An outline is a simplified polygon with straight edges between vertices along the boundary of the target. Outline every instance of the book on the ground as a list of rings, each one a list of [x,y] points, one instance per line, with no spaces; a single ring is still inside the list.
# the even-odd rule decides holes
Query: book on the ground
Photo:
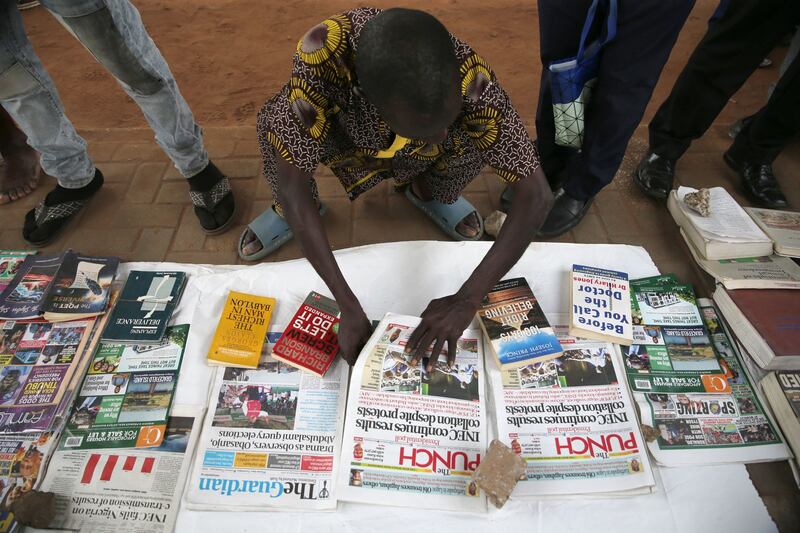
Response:
[[[771,255],[773,248],[772,241],[758,226],[727,191],[721,187],[710,188],[710,198],[711,214],[706,218],[689,208],[683,201],[686,194],[696,190],[688,187],[681,187],[670,192],[667,205],[669,210],[676,222],[684,231],[689,239],[704,258],[712,260]]]
[[[53,324],[41,320],[25,322],[13,321],[0,321],[0,433],[46,431],[50,429],[58,412],[59,406],[75,376],[81,373],[89,356],[86,352],[93,332],[94,320],[87,319],[79,321],[65,322]]]
[[[189,329],[189,324],[168,327],[161,344],[135,345],[114,344],[101,342],[89,362],[88,369],[74,400],[61,443],[60,448],[74,449],[151,447],[160,445],[164,438],[167,418],[174,396]]]
[[[106,311],[109,299],[109,288],[115,276],[119,260],[114,257],[97,257],[83,256],[70,250],[58,255],[29,255],[20,266],[17,273],[0,296],[0,319],[18,320],[31,319],[42,317],[51,322],[74,320],[100,315]]]
[[[4,290],[17,273],[22,263],[29,255],[33,255],[37,253],[36,251],[22,250],[0,250],[0,294]]]
[[[35,319],[41,317],[42,312],[41,308],[66,253],[55,255],[31,255],[25,258],[14,277],[0,295],[0,319],[13,320]]]
[[[48,527],[96,533],[113,531],[135,533],[150,532],[169,533],[173,531],[181,501],[181,497],[200,431],[204,408],[199,406],[176,405],[172,408],[166,427],[166,436],[159,447],[141,449],[95,449],[87,450],[59,449],[54,451],[41,486],[42,491],[55,493],[55,516]]]
[[[131,271],[116,303],[102,337],[103,341],[140,344],[157,343],[161,341],[169,321],[181,297],[185,286],[186,276],[185,272],[169,271]]]
[[[265,337],[276,302],[274,298],[253,295],[234,291],[230,291],[227,298],[208,352],[208,363],[220,365],[253,368],[257,367]]]
[[[274,325],[267,335],[257,368],[218,367],[214,376],[209,407],[184,500],[188,509],[197,510],[217,510],[230,512],[276,510],[336,510],[338,496],[336,486],[348,383],[349,365],[341,357],[336,360],[323,378],[309,374],[272,357],[272,349],[282,330]]]
[[[571,274],[569,326],[570,335],[630,345],[633,339],[632,328],[630,288],[627,273],[580,265],[573,265]]]
[[[751,289],[728,290],[723,287],[718,286],[713,296],[715,302],[743,346],[761,368],[768,370],[790,370],[800,368],[800,298],[796,291],[783,289],[759,290]]]
[[[486,364],[496,419],[497,437],[526,461],[525,475],[513,491],[512,499],[533,498],[558,495],[623,494],[650,493],[655,484],[645,441],[640,432],[622,361],[611,343],[567,335],[567,315],[555,316],[554,322],[564,353],[556,359],[531,364],[517,369],[502,369],[489,360]]]
[[[458,340],[455,362],[451,367],[442,356],[428,373],[426,357],[416,366],[410,366],[411,355],[404,352],[408,339],[420,322],[420,318],[388,313],[383,319],[360,354],[352,371],[352,385],[349,389],[337,489],[340,500],[365,503],[411,507],[415,513],[422,508],[467,512],[486,512],[486,498],[469,476],[479,465],[488,444],[487,400],[482,338],[479,330],[466,330]]]
[[[501,281],[494,286],[483,300],[477,314],[480,325],[487,338],[492,352],[502,367],[509,368],[524,366],[536,361],[542,361],[558,357],[562,352],[562,348],[552,328],[525,278],[514,278]]]
[[[729,290],[740,289],[800,289],[800,266],[790,258],[777,255],[772,255],[757,257],[715,260],[708,260],[702,257],[681,228],[681,233],[694,259],[701,268]]]
[[[105,312],[108,306],[110,287],[115,277],[119,262],[118,257],[91,257],[67,251],[42,306],[43,317],[47,320],[53,322],[96,316]]]
[[[337,356],[339,349],[337,333],[340,313],[337,303],[332,299],[312,291],[307,297],[287,326],[272,351],[272,356],[285,363],[319,376],[323,376]]]
[[[794,212],[750,207],[746,207],[745,210],[774,243],[775,254],[791,257],[800,257],[800,213]]]
[[[765,376],[761,382],[761,386],[767,401],[795,456],[795,462],[800,462],[800,367],[792,371],[783,371],[771,372]]]

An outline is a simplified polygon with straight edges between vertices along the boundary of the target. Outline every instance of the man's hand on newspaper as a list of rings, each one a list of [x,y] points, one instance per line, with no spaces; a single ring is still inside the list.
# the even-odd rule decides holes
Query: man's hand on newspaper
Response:
[[[457,293],[443,298],[432,300],[421,316],[422,321],[412,334],[405,349],[406,353],[414,353],[410,364],[415,367],[426,354],[428,348],[433,344],[426,371],[431,372],[435,366],[440,354],[443,350],[445,341],[447,345],[447,361],[449,366],[454,365],[457,349],[457,342],[474,317],[479,304]]]
[[[349,310],[343,309],[339,324],[338,337],[341,355],[351,366],[355,364],[361,349],[370,337],[371,333],[371,324],[363,310],[359,307],[356,309]]]

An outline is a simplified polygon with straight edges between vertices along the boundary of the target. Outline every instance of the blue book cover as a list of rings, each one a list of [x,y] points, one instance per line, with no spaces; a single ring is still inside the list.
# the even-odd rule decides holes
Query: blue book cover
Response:
[[[507,368],[514,368],[555,358],[562,354],[563,349],[525,278],[515,278],[502,281],[496,284],[484,299],[478,313],[482,328],[490,341],[493,350],[500,365]]]

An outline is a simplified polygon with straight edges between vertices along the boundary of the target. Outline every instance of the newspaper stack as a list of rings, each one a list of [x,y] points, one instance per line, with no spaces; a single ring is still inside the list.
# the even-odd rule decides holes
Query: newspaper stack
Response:
[[[784,460],[790,456],[789,450],[743,366],[738,352],[710,300],[696,300],[691,286],[678,283],[673,275],[665,275],[631,282],[634,293],[634,344],[622,350],[629,382],[640,410],[642,423],[655,429],[658,436],[648,446],[658,464],[668,466],[744,463]]]

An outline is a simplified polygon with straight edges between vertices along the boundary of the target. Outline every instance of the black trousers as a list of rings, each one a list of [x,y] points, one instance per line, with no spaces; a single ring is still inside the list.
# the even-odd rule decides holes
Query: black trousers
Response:
[[[730,0],[710,24],[707,33],[693,52],[666,101],[660,107],[649,126],[650,148],[659,156],[676,160],[687,150],[692,141],[702,136],[730,99],[784,35],[792,31],[798,23],[799,0]],[[763,134],[763,140],[754,139],[754,149],[761,158],[774,158],[787,139],[786,135],[790,136],[791,106],[794,101],[794,128],[797,128],[797,67],[796,62],[786,73],[789,77],[781,80],[768,106],[760,112],[756,126],[749,125],[741,143],[754,134]],[[791,71],[795,73],[792,80]]]
[[[552,61],[573,56],[577,53],[581,32],[591,0],[538,0],[542,75],[536,121],[538,144],[544,172],[551,179],[565,169],[567,174],[563,187],[571,197],[582,200],[590,198],[611,182],[620,165],[629,141],[641,119],[654,87],[680,31],[694,4],[694,0],[619,0],[617,35],[602,52],[598,77],[590,102],[585,111],[585,128],[583,145],[580,151],[555,145],[555,132],[548,66]]]

